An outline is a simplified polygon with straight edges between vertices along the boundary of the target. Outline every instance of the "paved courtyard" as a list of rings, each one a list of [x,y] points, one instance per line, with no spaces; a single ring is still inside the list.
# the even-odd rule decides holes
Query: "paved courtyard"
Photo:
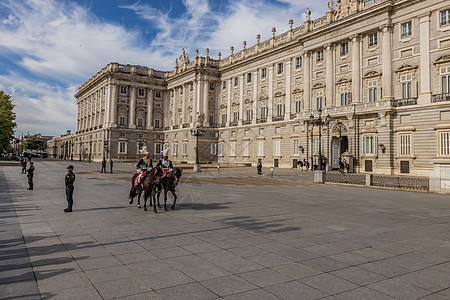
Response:
[[[35,190],[27,191],[26,176],[21,174],[19,166],[0,166],[0,299],[7,299],[231,299],[450,299],[450,197],[445,195],[328,184],[312,185],[312,173],[295,170],[276,170],[273,179],[269,175],[257,176],[254,168],[210,169],[197,175],[185,169],[178,188],[179,202],[175,211],[158,210],[158,214],[129,205],[127,196],[134,167],[130,164],[116,164],[114,174],[100,174],[100,163],[73,162],[76,172],[74,213],[65,213],[64,176],[68,161],[36,160]]]

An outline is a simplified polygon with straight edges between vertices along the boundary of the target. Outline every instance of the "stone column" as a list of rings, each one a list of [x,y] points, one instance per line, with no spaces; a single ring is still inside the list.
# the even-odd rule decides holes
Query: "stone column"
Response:
[[[325,107],[327,108],[332,107],[335,105],[333,100],[335,83],[334,82],[334,74],[333,49],[333,45],[328,43],[325,47],[326,53],[326,96]]]
[[[191,127],[195,127],[196,125],[198,105],[198,96],[199,98],[198,91],[198,82],[195,80],[193,83],[193,101],[192,118]]]
[[[208,127],[209,125],[209,85],[210,81],[209,80],[205,80],[203,84],[203,105],[204,123],[203,123],[205,127]]]
[[[269,65],[268,76],[269,83],[268,98],[268,105],[267,110],[268,108],[267,122],[270,123],[272,122],[273,112],[273,79],[274,73],[273,75],[274,69],[273,65],[271,65],[270,67]]]
[[[116,84],[112,84],[113,88],[112,88],[111,107],[111,127],[117,127],[117,110],[118,92],[118,85]]]
[[[110,82],[108,82],[107,86],[104,88],[106,88],[105,107],[105,117],[104,122],[103,124],[104,128],[109,128],[111,123],[111,108],[110,110],[112,99],[111,101],[112,91],[112,86]]]
[[[102,126],[102,102],[103,94],[104,93],[100,92],[100,96],[98,100],[99,117],[98,118],[98,127],[99,129],[101,124]]]
[[[291,59],[288,59],[290,60],[286,62],[286,73],[285,82],[286,86],[285,91],[285,115],[284,120],[288,120],[290,119],[291,107]]]
[[[147,89],[147,129],[152,130],[153,128],[153,96],[154,92],[153,89]]]
[[[173,125],[178,125],[178,107],[179,95],[180,89],[179,87],[175,87],[174,89],[173,106]]]
[[[419,69],[420,77],[420,93],[418,96],[418,104],[424,104],[431,103],[431,78],[430,69],[431,65],[430,58],[430,16],[428,12],[425,16],[420,16],[420,59]]]
[[[182,122],[180,125],[181,128],[183,126],[181,125],[188,123],[187,115],[186,110],[187,112],[188,93],[189,88],[188,84],[184,84],[183,87],[183,91],[182,108]]]
[[[136,86],[131,86],[130,92],[130,96],[129,115],[129,128],[136,128],[135,120],[136,110]]]
[[[257,87],[258,89],[258,72],[257,70],[253,72],[253,104],[252,111],[253,109],[252,123],[255,124],[256,124],[257,114],[258,92]]]
[[[226,125],[228,128],[230,123],[231,117],[231,100],[232,84],[232,80],[230,77],[227,82],[228,87],[227,96],[227,120]]]
[[[203,90],[204,92],[203,85],[204,81],[203,79],[199,79],[197,85],[197,110],[194,119],[194,127],[197,123],[197,118],[200,114],[200,120],[202,120],[203,106]]]
[[[356,103],[361,103],[360,94],[360,85],[361,80],[360,63],[360,38],[358,35],[354,35],[350,37],[350,38],[352,42],[352,99],[351,103],[358,104]]]
[[[303,78],[304,84],[304,103],[303,107],[305,112],[306,111],[311,110],[311,56],[309,52],[305,52],[304,55],[304,74]]]
[[[382,100],[391,100],[394,98],[393,95],[392,80],[393,82],[392,71],[392,32],[393,24],[387,24],[380,27],[382,31],[382,89],[383,95]]]
[[[239,77],[239,85],[240,83],[239,90],[240,90],[239,97],[239,116],[238,125],[242,125],[243,115],[244,96],[244,74],[241,74]]]

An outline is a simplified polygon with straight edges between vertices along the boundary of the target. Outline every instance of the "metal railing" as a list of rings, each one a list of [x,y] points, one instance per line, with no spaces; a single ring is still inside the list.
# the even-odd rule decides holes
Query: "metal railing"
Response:
[[[257,118],[256,121],[257,124],[264,123],[268,122],[267,121],[267,119],[265,118]]]
[[[188,123],[184,124],[182,124],[182,128],[186,128],[190,127],[190,124]]]
[[[179,129],[179,125],[173,125],[173,127],[171,128],[175,129]]]
[[[407,106],[413,105],[417,105],[417,98],[406,98],[408,99],[403,99],[393,100],[392,104],[394,107]]]
[[[226,123],[222,123],[218,125],[219,128],[226,127]]]
[[[244,125],[248,125],[252,123],[252,121],[250,120],[243,120],[242,123]]]
[[[297,113],[292,113],[294,114],[290,114],[290,119],[295,119],[297,115]]]
[[[366,178],[364,174],[341,173],[340,173],[328,172],[326,174],[326,181],[329,182],[341,183],[348,184],[365,185],[366,181]]]
[[[374,186],[386,187],[397,188],[407,189],[422,190],[429,190],[429,178],[410,177],[402,176],[375,175],[373,175],[373,179],[372,184]]]
[[[237,126],[238,124],[238,122],[230,122],[230,126]]]
[[[438,102],[450,101],[450,93],[443,93],[445,94],[440,94],[432,95],[432,101],[433,103]]]
[[[273,118],[272,116],[272,121],[283,121],[284,120],[284,116],[274,116]]]

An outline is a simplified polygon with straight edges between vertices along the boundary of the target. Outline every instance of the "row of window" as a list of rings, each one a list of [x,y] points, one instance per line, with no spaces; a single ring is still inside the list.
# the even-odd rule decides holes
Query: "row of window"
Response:
[[[128,86],[120,86],[120,94],[125,95],[129,94],[128,93]],[[141,97],[145,97],[146,93],[145,88],[138,88],[138,96]],[[156,90],[154,93],[155,98],[161,98],[161,91]]]
[[[412,157],[412,133],[398,133],[398,156],[405,157]],[[377,143],[377,139],[376,135],[364,135],[363,138],[362,153],[367,156],[377,155],[377,148],[385,146]],[[450,131],[443,131],[438,133],[438,146],[439,156],[450,156]],[[224,143],[211,143],[211,154],[222,156],[224,155]],[[300,155],[300,151],[302,150],[299,139],[292,139],[292,154],[295,156]],[[281,140],[273,140],[273,157],[281,156]],[[169,144],[155,143],[155,155],[160,155],[163,151],[169,149]],[[242,152],[238,156],[249,156],[249,151],[250,141],[242,141]],[[236,149],[236,141],[232,141],[228,143],[230,156],[237,156]],[[264,156],[264,141],[258,141],[257,156]],[[127,154],[127,142],[119,142],[119,154]],[[313,141],[313,155],[317,155],[319,151],[319,141],[316,137]],[[178,155],[178,143],[172,143],[171,151],[171,155],[176,156]],[[187,155],[187,144],[185,141],[182,145],[182,150],[181,155]],[[143,144],[137,143],[137,148],[139,151]]]

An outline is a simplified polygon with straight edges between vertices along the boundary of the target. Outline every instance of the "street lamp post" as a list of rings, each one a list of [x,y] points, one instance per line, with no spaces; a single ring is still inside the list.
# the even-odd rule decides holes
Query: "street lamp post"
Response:
[[[108,143],[105,139],[104,143],[103,158],[103,160],[106,160],[106,152],[108,144]]]
[[[319,169],[321,172],[323,168],[322,163],[321,141],[322,131],[322,126],[326,125],[328,128],[331,117],[328,113],[325,119],[322,119],[322,111],[320,108],[318,111],[319,114],[317,119],[314,118],[313,114],[310,115],[310,122],[312,126],[318,126],[319,128],[319,161],[318,163]]]
[[[91,158],[92,146],[92,141],[89,141],[90,148],[89,149],[89,161],[88,159],[89,163],[91,162]]]
[[[71,161],[73,161],[73,153],[74,149],[73,151],[74,147],[73,138],[71,141]]]
[[[80,154],[79,161],[81,161],[82,155],[82,151],[83,153],[82,148],[83,143],[81,140],[80,142]]]
[[[205,135],[205,131],[201,129],[200,128],[198,124],[195,129],[191,129],[191,134],[196,137],[196,149],[195,147],[196,153],[196,160],[193,171],[196,172],[201,172],[199,161],[199,148],[198,150],[199,144],[199,136],[203,136]]]

